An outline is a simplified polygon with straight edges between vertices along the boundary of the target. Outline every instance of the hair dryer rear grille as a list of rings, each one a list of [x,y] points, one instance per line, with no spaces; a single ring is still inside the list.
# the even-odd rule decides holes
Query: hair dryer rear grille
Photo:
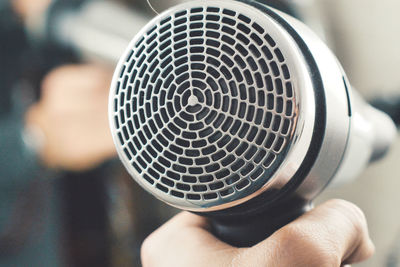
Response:
[[[136,179],[144,179],[156,189],[172,197],[208,203],[241,192],[259,179],[267,181],[285,157],[297,119],[297,110],[290,70],[276,40],[268,34],[268,29],[253,21],[250,17],[232,10],[215,7],[199,7],[180,11],[156,21],[136,42],[120,71],[120,77],[116,85],[113,105],[114,119],[113,126],[119,140],[119,149],[139,175]]]

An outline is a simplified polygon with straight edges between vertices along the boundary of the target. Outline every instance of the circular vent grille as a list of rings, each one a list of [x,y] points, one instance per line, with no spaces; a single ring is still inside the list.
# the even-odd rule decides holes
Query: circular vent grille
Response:
[[[242,12],[216,6],[203,6],[167,12],[154,20],[134,40],[116,72],[111,95],[112,126],[119,152],[136,180],[164,200],[184,207],[186,203],[196,203],[200,206],[205,207],[243,197],[255,191],[268,181],[284,158],[290,143],[297,119],[297,110],[290,68],[278,43],[263,25]]]

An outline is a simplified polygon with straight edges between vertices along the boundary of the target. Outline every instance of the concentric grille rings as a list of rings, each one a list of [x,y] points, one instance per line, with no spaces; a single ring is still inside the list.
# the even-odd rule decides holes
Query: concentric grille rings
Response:
[[[291,141],[297,118],[296,93],[293,86],[290,68],[278,43],[265,27],[244,13],[220,7],[200,6],[164,14],[131,43],[130,51],[118,70],[111,97],[112,126],[120,153],[135,171],[137,180],[142,180],[161,194],[185,202],[201,202],[205,207],[217,202],[227,202],[261,179],[266,183],[283,160]],[[254,191],[260,188],[253,188],[249,191]]]

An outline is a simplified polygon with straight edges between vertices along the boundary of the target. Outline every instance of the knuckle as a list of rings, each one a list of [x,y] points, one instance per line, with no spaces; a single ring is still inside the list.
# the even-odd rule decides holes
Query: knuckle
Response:
[[[334,199],[327,202],[327,204],[328,202],[331,206],[340,208],[341,209],[350,211],[354,214],[362,218],[365,218],[364,214],[360,208],[358,206],[351,202],[345,200],[339,199]]]
[[[305,238],[306,236],[305,232],[303,227],[301,227],[295,223],[292,223],[288,225],[281,229],[277,232],[279,236],[280,240],[282,240],[286,243],[289,243],[286,245],[294,244],[292,243],[298,241],[296,240],[301,240]]]
[[[52,90],[56,90],[61,87],[63,87],[59,85],[61,85],[65,82],[66,78],[64,77],[69,77],[73,71],[73,66],[71,65],[63,65],[65,66],[58,67],[52,70],[47,74],[42,82],[42,89],[46,91]]]
[[[328,200],[326,203],[332,207],[348,208],[350,206],[354,205],[354,204],[346,200],[340,199],[330,199],[332,200]]]
[[[345,200],[338,199],[330,200],[330,204],[335,208],[343,215],[341,216],[346,216],[350,221],[353,227],[355,232],[361,235],[362,234],[367,231],[367,227],[366,218],[364,212],[356,205],[355,204]]]
[[[279,251],[277,253],[279,254],[278,258],[282,260],[283,259],[286,264],[282,266],[310,266],[327,267],[340,266],[341,262],[340,256],[337,254],[335,249],[327,242],[321,242],[317,235],[313,234],[312,229],[308,229],[301,225],[297,225],[293,223],[281,229],[278,237],[280,245]]]
[[[277,241],[276,243],[279,244],[279,247],[274,247],[278,249],[274,253],[279,254],[280,258],[284,258],[288,256],[292,258],[295,255],[299,253],[299,251],[303,251],[304,246],[310,244],[305,240],[308,238],[302,228],[296,225],[296,223],[292,223],[279,230],[278,231],[275,236]]]
[[[356,205],[352,203],[348,202],[348,206],[349,210],[351,210],[352,213],[357,216],[357,218],[361,221],[365,221],[365,215],[363,211]]]

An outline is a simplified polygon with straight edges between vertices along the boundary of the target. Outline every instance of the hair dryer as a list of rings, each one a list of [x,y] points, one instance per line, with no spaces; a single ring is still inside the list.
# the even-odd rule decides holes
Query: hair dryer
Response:
[[[395,135],[395,127],[388,116],[365,103],[352,89],[340,64],[332,53],[312,31],[295,18],[255,1],[239,0],[199,0],[185,3],[171,8],[151,20],[133,39],[118,63],[110,90],[109,115],[111,130],[120,159],[133,178],[146,190],[161,200],[178,208],[191,211],[208,217],[217,236],[228,243],[238,246],[251,246],[302,214],[311,207],[311,201],[332,181],[341,182],[354,178],[372,161],[384,156]]]

